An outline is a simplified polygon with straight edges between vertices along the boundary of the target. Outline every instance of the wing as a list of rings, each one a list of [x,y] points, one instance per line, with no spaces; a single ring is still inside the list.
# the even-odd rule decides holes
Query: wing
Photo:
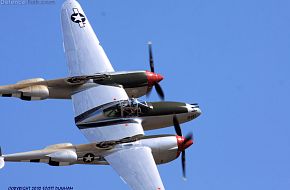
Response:
[[[106,160],[128,185],[134,190],[163,190],[164,188],[163,184],[158,171],[150,149],[149,147],[132,147],[134,148],[124,149],[120,150],[105,157]]]
[[[103,72],[110,72],[114,71],[110,62],[107,57],[88,20],[83,10],[78,2],[74,0],[66,0],[62,6],[61,15],[62,28],[64,43],[64,47],[70,76],[86,75]]]
[[[74,0],[68,0],[63,3],[61,17],[65,52],[67,60],[70,76],[90,75],[91,74],[103,72],[110,72],[114,71],[90,24],[87,19],[87,18],[78,2]],[[81,123],[80,120],[85,120],[91,117],[96,117],[97,113],[101,112],[103,107],[108,104],[124,100],[128,100],[128,96],[123,88],[115,86],[95,85],[87,88],[78,89],[73,92],[72,99],[74,107],[75,117],[76,123]],[[116,140],[137,135],[144,134],[141,124],[135,120],[126,121],[120,120],[109,121],[96,124],[93,123],[88,126],[78,126],[85,136],[90,142],[98,142],[103,141]]]

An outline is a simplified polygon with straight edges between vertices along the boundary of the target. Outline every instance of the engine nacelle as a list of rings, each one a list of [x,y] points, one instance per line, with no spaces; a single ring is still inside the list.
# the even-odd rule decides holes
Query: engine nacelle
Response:
[[[64,162],[71,163],[77,161],[77,155],[75,151],[71,150],[61,150],[54,152],[47,155],[50,159],[51,160],[55,162]]]
[[[73,144],[69,143],[59,143],[61,144],[57,144],[46,146],[45,149],[56,149],[60,148],[73,146]]]
[[[32,79],[28,79],[17,82],[17,84],[24,84],[38,82],[45,81],[45,79],[41,78],[34,78]]]
[[[171,162],[171,161],[176,159],[179,156],[178,151],[178,145],[176,136],[166,136],[162,137],[154,138],[142,139],[141,142],[142,144],[150,147],[152,151],[153,156],[156,163],[157,164],[161,164]]]
[[[47,86],[43,85],[33,85],[35,86],[30,86],[19,90],[22,94],[21,93],[20,99],[29,101],[32,100],[43,100],[49,97],[49,90]]]

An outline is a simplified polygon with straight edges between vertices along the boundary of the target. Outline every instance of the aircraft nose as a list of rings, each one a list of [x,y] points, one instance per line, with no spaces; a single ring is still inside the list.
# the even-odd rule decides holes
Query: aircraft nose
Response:
[[[198,116],[202,114],[200,113],[202,113],[200,108],[194,108],[194,110],[198,115]]]
[[[198,104],[194,103],[196,104],[186,104],[186,106],[188,110],[188,112],[195,112],[199,115],[202,113],[200,108],[199,108]]]

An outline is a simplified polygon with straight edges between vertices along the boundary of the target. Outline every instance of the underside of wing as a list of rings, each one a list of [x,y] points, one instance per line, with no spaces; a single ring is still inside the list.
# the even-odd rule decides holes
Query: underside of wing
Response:
[[[150,147],[133,147],[128,149],[123,149],[108,155],[105,158],[107,161],[120,176],[133,190],[163,190],[164,188],[163,184],[161,179],[156,165],[152,155]]]
[[[85,75],[103,72],[110,72],[114,71],[111,64],[99,42],[83,10],[77,1],[73,0],[68,0],[63,3],[61,14],[62,30],[63,34],[64,46],[70,76],[74,76]]]

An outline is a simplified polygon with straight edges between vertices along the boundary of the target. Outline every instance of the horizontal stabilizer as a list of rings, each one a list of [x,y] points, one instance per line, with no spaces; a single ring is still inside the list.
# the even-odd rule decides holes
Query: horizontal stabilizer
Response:
[[[12,89],[0,89],[0,96],[5,97],[20,97],[21,95],[21,91]]]
[[[19,98],[23,100],[29,101],[34,100],[40,100],[47,99],[49,96],[49,90],[47,86],[43,85],[35,85],[20,89],[0,89],[0,96],[5,97],[14,97]]]

